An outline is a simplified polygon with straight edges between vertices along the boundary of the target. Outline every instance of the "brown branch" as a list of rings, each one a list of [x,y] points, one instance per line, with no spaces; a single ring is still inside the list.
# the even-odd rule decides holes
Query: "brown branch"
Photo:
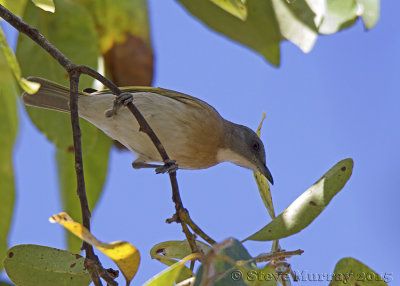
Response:
[[[9,11],[5,7],[0,4],[0,16],[20,32],[28,36],[51,55],[68,73],[70,77],[70,85],[71,91],[70,95],[71,107],[71,122],[73,131],[73,135],[75,155],[75,168],[77,176],[77,191],[81,204],[83,225],[90,230],[90,211],[88,206],[85,185],[83,167],[81,139],[81,134],[79,125],[78,104],[77,98],[79,82],[79,78],[81,74],[86,74],[102,83],[118,96],[123,92],[114,84],[96,71],[88,67],[81,65],[75,65],[53,45],[36,29],[31,27]],[[175,204],[177,222],[181,223],[182,229],[185,234],[193,252],[198,252],[194,236],[189,230],[184,222],[179,218],[180,212],[184,209],[179,192],[178,183],[176,177],[176,170],[170,170],[169,174],[173,193],[172,198]],[[162,144],[143,116],[133,103],[129,103],[127,106],[138,122],[140,126],[140,131],[145,132],[152,141],[166,165],[171,163],[166,151]],[[91,246],[84,242],[83,247],[86,253],[86,258],[100,263]],[[98,273],[96,273],[95,285],[102,285],[98,281]]]
[[[210,244],[212,245],[216,244],[216,241],[211,238],[199,227],[192,221],[187,210],[187,209],[184,208],[180,210],[180,219],[184,222],[198,235]]]

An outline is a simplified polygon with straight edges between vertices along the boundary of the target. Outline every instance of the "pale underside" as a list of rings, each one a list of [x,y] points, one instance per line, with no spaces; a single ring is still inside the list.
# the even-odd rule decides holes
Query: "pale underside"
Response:
[[[181,98],[177,99],[151,92],[138,92],[133,94],[134,98],[134,103],[145,118],[162,143],[171,159],[176,160],[180,169],[200,169],[210,167],[218,163],[217,154],[223,139],[223,120],[214,108],[203,102],[196,102],[189,98]],[[162,162],[161,157],[146,133],[140,132],[138,123],[128,108],[121,106],[116,115],[110,118],[105,117],[104,111],[112,108],[115,98],[114,94],[80,95],[79,100],[79,112],[81,116],[102,130],[109,136],[118,141],[138,155],[137,162]]]

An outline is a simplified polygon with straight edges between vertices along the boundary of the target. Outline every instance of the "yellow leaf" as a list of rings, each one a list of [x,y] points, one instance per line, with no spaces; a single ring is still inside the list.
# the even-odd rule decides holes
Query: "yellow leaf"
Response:
[[[253,172],[254,177],[257,184],[260,195],[267,210],[271,218],[273,219],[275,218],[275,214],[271,196],[270,187],[267,178],[260,173],[258,172]],[[266,117],[265,113],[263,111],[263,116],[259,126],[257,129],[256,134],[260,137],[261,130],[263,122]]]
[[[54,215],[50,218],[50,222],[56,223],[56,222],[60,224],[65,228],[81,239],[95,247],[101,251],[115,262],[123,274],[128,283],[132,280],[137,271],[140,261],[140,255],[138,250],[132,245],[126,242],[122,241],[118,241],[110,243],[105,243],[101,242],[94,237],[86,228],[79,223],[73,221],[71,217],[67,213],[63,212],[56,215]]]
[[[259,138],[260,136],[262,125],[266,117],[265,113],[263,112],[262,120],[261,121],[258,128],[257,129],[256,133],[258,136]]]

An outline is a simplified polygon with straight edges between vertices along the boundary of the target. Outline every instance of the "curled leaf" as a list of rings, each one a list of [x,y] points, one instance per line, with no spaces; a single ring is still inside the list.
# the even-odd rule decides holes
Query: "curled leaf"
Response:
[[[178,278],[183,268],[185,263],[192,260],[198,259],[201,256],[198,254],[192,254],[175,263],[171,266],[153,277],[144,284],[143,286],[156,286],[160,285],[167,286],[173,286]]]
[[[160,243],[152,247],[150,254],[152,258],[156,257],[158,255],[163,255],[161,256],[177,259],[181,259],[187,256],[192,253],[190,246],[187,240],[181,241],[168,241]],[[200,250],[204,252],[202,253],[207,253],[211,248],[210,246],[200,241],[196,240],[196,244]]]
[[[175,259],[182,259],[192,253],[190,246],[187,240],[181,241],[168,241],[160,243],[152,247],[150,254],[152,259],[156,259],[162,263],[170,266],[176,263],[178,261]],[[182,269],[175,282],[179,282],[194,276],[193,272],[187,267],[184,265]],[[207,253],[211,248],[210,246],[200,241],[195,241],[198,247],[203,253]]]
[[[132,245],[126,242],[122,241],[118,241],[110,243],[105,243],[101,242],[94,237],[86,228],[79,223],[73,221],[71,217],[66,213],[59,213],[61,214],[54,215],[50,218],[50,222],[57,222],[70,231],[75,235],[81,239],[95,247],[101,251],[115,262],[123,274],[128,283],[132,280],[137,271],[140,261],[140,256],[138,250]]]

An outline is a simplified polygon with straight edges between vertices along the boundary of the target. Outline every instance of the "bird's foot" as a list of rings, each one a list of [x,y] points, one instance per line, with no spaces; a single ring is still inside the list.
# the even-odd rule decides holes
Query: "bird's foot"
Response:
[[[121,106],[127,106],[128,104],[133,102],[133,95],[130,93],[124,92],[119,95],[118,95],[114,101],[113,108],[106,111],[105,113],[106,117],[111,117],[117,114],[117,112]]]
[[[163,166],[156,164],[150,164],[142,162],[138,162],[134,161],[132,164],[132,166],[134,169],[151,168],[156,168],[163,167]]]
[[[164,165],[157,168],[155,170],[157,174],[161,173],[165,173],[167,172],[169,173],[174,172],[178,169],[178,165],[177,165],[175,160],[167,159],[169,160],[164,161]]]
[[[134,161],[131,166],[135,169],[150,168],[155,168],[155,170],[157,174],[161,173],[172,172],[177,170],[178,169],[178,165],[177,165],[175,160],[169,160],[171,159],[164,161],[164,165],[153,164],[149,164],[147,163]]]

